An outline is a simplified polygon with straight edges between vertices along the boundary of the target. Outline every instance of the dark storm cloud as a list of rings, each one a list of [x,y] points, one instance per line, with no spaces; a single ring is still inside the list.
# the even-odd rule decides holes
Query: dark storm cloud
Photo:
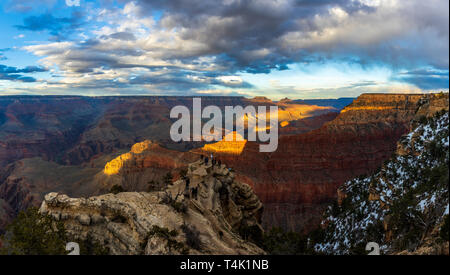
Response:
[[[219,57],[220,64],[228,68],[230,72],[245,71],[252,73],[269,73],[272,69],[279,70],[287,69],[287,65],[300,59],[302,55],[297,51],[291,52],[287,49],[281,49],[276,41],[283,35],[291,31],[298,30],[299,24],[295,21],[300,19],[304,20],[325,12],[332,6],[340,6],[349,13],[364,10],[368,11],[371,9],[357,2],[347,0],[331,1],[220,1],[178,0],[169,1],[157,0],[139,0],[140,16],[146,16],[148,11],[161,10],[165,13],[161,20],[161,27],[168,29],[184,27],[181,37],[186,40],[198,41],[206,45],[203,51],[194,53],[196,58],[200,55],[215,55]],[[172,58],[188,58],[181,51],[178,56],[172,54]],[[302,27],[312,30],[316,28],[314,24],[306,24]],[[257,51],[264,49],[270,52],[263,56]]]
[[[270,1],[262,0],[232,1],[212,0],[208,1],[198,0],[173,0],[169,1],[163,0],[138,0],[137,2],[146,7],[172,12],[181,13],[187,16],[210,15],[229,16],[233,16],[237,15],[252,18],[254,22],[259,18],[273,19],[280,18],[287,15],[294,15],[300,11],[301,13],[294,18],[314,15],[329,6],[339,6],[344,7],[348,12],[357,11],[363,8],[369,10],[369,7],[357,1],[345,0],[307,0],[285,1]],[[270,7],[274,8],[283,7],[282,13],[280,10],[266,9]],[[287,17],[285,20],[289,20]]]
[[[362,10],[369,12],[374,10],[358,2],[348,0],[330,1],[218,1],[181,0],[168,1],[140,0],[139,3],[145,7],[141,10],[161,10],[165,12],[160,24],[167,29],[181,26],[187,29],[183,33],[183,39],[190,39],[203,42],[209,46],[203,54],[222,54],[221,61],[229,67],[231,71],[246,71],[252,73],[268,73],[274,69],[282,70],[287,68],[286,65],[301,60],[306,54],[297,49],[283,49],[279,43],[279,39],[289,32],[302,30],[309,32],[322,30],[311,20],[317,15],[326,14],[330,7],[338,6],[350,14]],[[257,53],[261,48],[271,52],[263,56]]]
[[[136,40],[136,38],[133,33],[127,32],[116,32],[118,33],[114,33],[110,35],[109,36],[109,37],[115,39],[128,41],[132,41]]]
[[[420,88],[421,89],[428,90],[449,89],[449,71],[441,71],[433,70],[421,69],[419,70],[415,70],[400,74],[393,79],[396,80],[412,84]]]
[[[362,64],[385,63],[395,66],[412,66],[422,62],[438,67],[448,67],[448,53],[448,42],[434,47],[425,41],[418,43],[422,47],[413,48],[414,39],[401,37],[388,29],[400,29],[405,35],[410,31],[422,31],[428,28],[430,35],[435,35],[448,40],[448,1],[435,1],[418,5],[415,1],[403,1],[391,9],[387,6],[378,11],[378,7],[366,5],[358,1],[346,0],[290,0],[280,1],[250,0],[246,1],[234,0],[227,1],[217,0],[204,1],[198,0],[138,0],[141,10],[141,16],[145,16],[147,11],[162,10],[161,26],[167,29],[184,27],[182,38],[201,42],[209,46],[200,54],[209,55],[223,55],[222,62],[232,71],[244,71],[252,73],[267,73],[271,70],[285,69],[287,64],[304,61],[314,54],[326,59],[335,59],[353,55],[357,56],[354,61]],[[355,20],[343,23],[334,17],[329,20],[317,20],[317,16],[328,17],[332,8],[338,8],[343,11],[351,18],[354,14]],[[329,38],[325,36],[327,29],[341,25],[346,36]],[[312,41],[316,35],[324,35],[325,42]],[[368,25],[366,30],[357,28],[359,23]],[[268,53],[263,55],[257,51],[265,49]],[[417,37],[422,35],[417,33]]]
[[[420,69],[416,70],[410,71],[403,73],[399,74],[405,76],[428,76],[428,77],[432,76],[436,77],[445,76],[449,77],[449,72],[447,71],[429,70],[425,69]]]
[[[360,82],[351,84],[344,88],[348,89],[361,88],[359,87],[375,86],[377,83],[374,81],[362,81]]]
[[[128,82],[131,84],[151,84],[167,88],[168,89],[177,89],[177,87],[181,87],[187,90],[196,89],[207,89],[210,85],[214,85],[226,87],[231,88],[240,88],[245,89],[254,87],[249,83],[244,81],[238,82],[226,82],[221,80],[214,77],[210,77],[205,74],[195,72],[177,71],[172,72],[159,75],[141,75],[133,78]]]
[[[0,64],[0,80],[9,80],[13,81],[30,82],[34,82],[37,80],[34,78],[29,76],[25,76],[22,74],[30,73],[43,72],[47,71],[45,68],[33,66],[28,66],[24,68],[21,69]]]
[[[16,25],[15,27],[20,30],[37,31],[48,31],[52,36],[51,40],[59,41],[65,38],[70,34],[76,29],[83,25],[83,13],[79,12],[73,12],[70,17],[54,17],[52,14],[48,13],[36,16],[31,16],[24,18],[22,25]]]
[[[427,90],[431,90],[448,89],[449,87],[449,77],[440,77],[440,78],[421,76],[413,76],[415,77],[411,77],[403,79],[404,82],[407,82],[415,85],[421,89]]]

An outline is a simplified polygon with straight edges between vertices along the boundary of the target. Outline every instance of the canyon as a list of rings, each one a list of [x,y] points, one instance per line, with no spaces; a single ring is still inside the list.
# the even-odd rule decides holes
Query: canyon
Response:
[[[264,227],[280,226],[286,229],[305,233],[315,228],[320,221],[323,211],[336,199],[338,187],[348,180],[372,172],[391,156],[396,149],[396,145],[401,136],[409,132],[413,120],[421,115],[443,109],[448,109],[448,95],[432,95],[378,94],[363,94],[347,107],[333,120],[326,123],[320,128],[303,134],[280,136],[278,150],[272,154],[262,155],[252,143],[248,142],[240,155],[214,153],[222,160],[233,168],[242,177],[240,180],[249,184],[263,202],[265,207],[263,221]]]
[[[220,106],[277,105],[281,113],[279,146],[275,153],[259,153],[259,143],[248,141],[216,144],[172,142],[169,136],[169,129],[172,121],[169,117],[170,108],[177,105],[192,107],[192,97],[101,97],[97,98],[75,97],[0,97],[0,201],[3,206],[0,212],[4,224],[18,212],[32,205],[39,205],[44,199],[44,195],[51,192],[63,193],[73,197],[86,197],[106,194],[113,185],[119,184],[130,191],[145,191],[149,182],[160,180],[167,172],[171,172],[176,180],[188,164],[199,159],[200,155],[209,156],[212,152],[215,158],[233,169],[237,180],[250,186],[263,203],[262,226],[267,229],[274,226],[305,233],[317,227],[324,209],[337,198],[337,188],[348,180],[361,175],[370,173],[391,156],[400,137],[409,131],[411,122],[423,113],[448,106],[448,96],[412,94],[363,94],[348,105],[353,100],[343,99],[310,102],[285,99],[276,103],[264,98],[249,99],[237,97],[202,97],[202,104]]]

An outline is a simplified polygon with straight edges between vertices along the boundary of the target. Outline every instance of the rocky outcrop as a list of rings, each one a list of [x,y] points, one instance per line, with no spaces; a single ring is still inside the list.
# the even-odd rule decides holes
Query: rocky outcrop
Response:
[[[369,241],[378,243],[383,254],[449,254],[448,247],[448,237],[449,191],[448,186],[449,172],[448,168],[449,152],[449,118],[448,107],[419,122],[415,129],[401,139],[399,143],[401,150],[396,152],[390,160],[381,165],[377,172],[369,176],[363,176],[350,180],[339,188],[340,200],[325,212],[325,218],[322,223],[324,228],[323,239],[314,246],[319,253],[334,254],[366,254],[364,248]]]
[[[205,165],[203,161],[198,161],[189,165],[186,174],[189,184],[186,184],[186,179],[181,179],[168,186],[163,192],[125,192],[114,195],[110,194],[87,198],[70,198],[66,195],[55,193],[47,194],[40,208],[41,213],[49,215],[54,219],[63,222],[68,234],[76,240],[90,238],[109,249],[110,254],[264,254],[264,251],[248,240],[258,240],[263,233],[261,225],[262,204],[249,186],[235,180],[235,175],[224,165],[219,166]]]

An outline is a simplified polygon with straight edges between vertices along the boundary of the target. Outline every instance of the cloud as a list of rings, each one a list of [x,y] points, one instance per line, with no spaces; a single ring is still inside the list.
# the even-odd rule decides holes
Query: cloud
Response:
[[[121,40],[129,41],[133,41],[137,39],[136,38],[133,33],[127,32],[115,32],[117,33],[110,34],[109,37],[110,38]]]
[[[4,54],[5,52],[10,50],[10,48],[2,48],[4,49],[0,49],[0,60],[5,60],[7,59],[5,55]]]
[[[70,7],[73,6],[80,6],[80,0],[65,0],[66,5]]]
[[[392,79],[399,81],[412,84],[424,90],[435,90],[444,89],[449,90],[449,71],[447,70],[419,69],[411,71],[400,73]]]
[[[192,54],[215,55],[222,55],[226,57],[224,65],[231,66],[231,69],[257,73],[266,73],[274,69],[284,69],[288,63],[327,59],[346,58],[363,64],[372,63],[384,63],[394,66],[411,66],[424,63],[438,67],[448,67],[448,0],[433,0],[429,2],[417,1],[354,1],[350,0],[330,1],[298,1],[290,0],[270,1],[248,1],[232,0],[224,1],[176,0],[172,1],[154,0],[139,0],[138,2],[146,11],[163,10],[164,14],[161,19],[161,27],[167,30],[177,30],[177,34],[185,41],[195,41],[202,45],[201,51]]]
[[[390,67],[394,72],[413,71],[419,67],[428,67],[438,70],[448,70],[449,17],[447,0],[412,1],[386,0],[371,1],[367,0],[258,0],[211,0],[207,1],[193,0],[140,0],[132,1],[118,0],[124,4],[122,8],[110,5],[108,0],[100,9],[92,9],[86,14],[74,14],[68,18],[60,18],[47,14],[26,18],[23,25],[17,28],[38,31],[49,31],[58,42],[27,46],[23,49],[40,57],[44,66],[57,68],[62,79],[49,83],[55,87],[116,88],[124,89],[132,87],[154,91],[193,92],[201,90],[228,89],[256,89],[251,84],[239,78],[240,73],[267,74],[276,71],[288,70],[290,64],[297,63],[301,64],[334,62],[357,63],[364,67],[377,66]],[[433,84],[443,86],[445,81],[427,76],[411,75],[392,79],[422,87],[428,87]],[[88,31],[83,30],[82,40],[67,39],[83,23],[82,16],[93,18]],[[354,83],[355,88],[372,87],[372,83]]]
[[[28,66],[24,68],[21,69],[0,64],[0,80],[20,81],[21,82],[34,82],[38,81],[34,78],[29,76],[24,76],[23,74],[31,73],[44,72],[48,70],[46,69],[41,67],[33,66]]]
[[[23,25],[16,25],[15,27],[20,30],[37,31],[47,31],[53,36],[51,40],[60,40],[65,38],[83,24],[83,13],[79,12],[73,12],[70,17],[54,17],[52,14],[48,13],[36,16],[30,16],[23,19]]]
[[[27,13],[32,11],[43,7],[47,8],[47,9],[52,7],[56,4],[57,0],[40,0],[38,5],[35,0],[8,0],[6,5],[5,6],[7,11],[14,11],[18,12]]]
[[[280,99],[285,97],[292,98],[329,98],[352,97],[357,97],[363,93],[422,93],[424,91],[409,83],[388,83],[368,81],[362,81],[360,82],[351,83],[348,85],[344,85],[340,87],[316,88],[303,88],[294,86],[282,85],[271,88],[273,89],[257,90],[252,92],[253,96],[260,95],[264,95],[276,99]]]

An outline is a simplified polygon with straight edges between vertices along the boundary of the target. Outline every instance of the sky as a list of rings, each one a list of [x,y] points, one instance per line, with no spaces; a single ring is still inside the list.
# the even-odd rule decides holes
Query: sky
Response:
[[[275,100],[287,97],[293,99],[355,97],[363,93],[409,93],[449,91],[449,0],[240,0],[99,0],[0,0],[0,95],[84,95],[89,96],[120,95],[218,95],[265,96]]]

